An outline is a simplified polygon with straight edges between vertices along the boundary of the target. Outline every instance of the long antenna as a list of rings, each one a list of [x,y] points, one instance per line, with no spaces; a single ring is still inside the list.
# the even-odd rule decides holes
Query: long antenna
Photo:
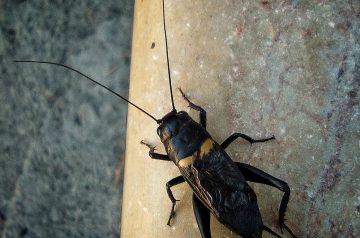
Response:
[[[63,67],[75,72],[81,75],[87,79],[100,86],[127,102],[133,106],[147,115],[154,120],[159,124],[162,121],[157,119],[153,116],[127,99],[122,96],[106,86],[96,81],[88,76],[73,68],[69,66],[63,64],[52,62],[45,61],[25,60],[14,60],[14,62],[19,63],[32,63],[49,64]]]
[[[163,9],[163,24],[165,36],[166,53],[167,61],[167,67],[168,73],[169,85],[170,89],[171,99],[173,110],[174,111],[176,111],[174,103],[172,88],[171,76],[170,71],[169,61],[168,50],[167,35],[166,31],[165,14],[165,7],[164,0],[162,1]]]

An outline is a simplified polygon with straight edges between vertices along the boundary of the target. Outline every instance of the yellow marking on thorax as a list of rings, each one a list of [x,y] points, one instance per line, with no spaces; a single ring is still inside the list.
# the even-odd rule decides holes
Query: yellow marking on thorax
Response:
[[[199,152],[200,157],[202,157],[208,153],[213,147],[214,146],[214,142],[213,140],[209,138],[210,139],[208,139],[201,145],[200,150],[200,154]]]
[[[209,138],[203,143],[198,151],[200,151],[199,152],[198,156],[201,158],[205,155],[212,149],[214,145],[214,141],[213,140]],[[197,152],[195,152],[194,155],[189,156],[181,159],[178,161],[178,166],[182,167],[186,167],[190,166],[193,162],[194,160],[194,156],[198,157],[197,156]]]
[[[178,162],[178,165],[181,167],[187,167],[192,164],[193,160],[193,156],[190,156],[186,157],[182,159]]]

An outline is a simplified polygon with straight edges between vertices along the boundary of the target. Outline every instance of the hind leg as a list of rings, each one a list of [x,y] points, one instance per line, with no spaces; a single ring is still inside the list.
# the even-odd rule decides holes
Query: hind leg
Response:
[[[283,192],[284,192],[284,194],[280,204],[279,213],[279,221],[280,227],[282,230],[282,228],[286,229],[293,238],[297,238],[296,237],[289,227],[285,224],[285,218],[284,220],[286,210],[290,195],[290,189],[287,183],[268,174],[261,170],[247,164],[236,162],[237,165],[241,172],[244,176],[247,181],[251,181],[252,182],[265,184],[276,188]]]
[[[192,197],[193,203],[193,208],[195,216],[202,238],[211,238],[210,223],[210,212],[201,201],[197,198],[195,194],[193,194],[193,199]]]

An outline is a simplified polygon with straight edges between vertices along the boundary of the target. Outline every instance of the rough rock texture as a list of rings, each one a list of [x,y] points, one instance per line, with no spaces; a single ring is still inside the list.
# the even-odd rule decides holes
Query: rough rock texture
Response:
[[[234,160],[246,162],[288,182],[292,192],[286,217],[288,224],[299,237],[360,237],[360,232],[360,185],[359,146],[360,135],[359,110],[360,2],[352,0],[342,1],[190,1],[166,1],[167,28],[173,88],[181,87],[193,102],[203,107],[208,113],[208,130],[219,143],[236,131],[258,138],[275,134],[277,141],[250,146],[246,141],[238,140],[227,150]],[[191,205],[191,190],[185,183],[173,188],[175,197],[181,200],[176,207],[176,215],[172,228],[165,225],[172,205],[165,191],[165,183],[180,173],[172,163],[148,160],[148,149],[138,143],[142,138],[158,146],[158,152],[164,152],[156,133],[156,123],[133,108],[129,108],[129,120],[127,140],[122,232],[125,237],[141,237],[146,234],[150,237],[198,237],[199,235]],[[130,93],[131,98],[159,118],[171,110],[167,80],[161,10],[161,0],[148,2],[140,1],[136,2]],[[262,185],[253,185],[256,192],[265,224],[280,232],[277,224],[278,208],[282,192]],[[211,223],[213,237],[231,237],[236,236],[215,221]],[[189,111],[197,119],[199,114],[190,109],[176,90],[175,101],[177,109]]]
[[[95,78],[126,96],[128,84],[133,7],[133,2],[128,0],[102,1],[50,1],[45,0],[19,1],[4,0],[0,4],[0,183],[0,237],[119,237],[120,208],[122,189],[121,175],[123,160],[127,105],[107,92],[68,70],[48,65],[32,64],[14,64],[13,59],[32,59],[53,61],[70,65]]]

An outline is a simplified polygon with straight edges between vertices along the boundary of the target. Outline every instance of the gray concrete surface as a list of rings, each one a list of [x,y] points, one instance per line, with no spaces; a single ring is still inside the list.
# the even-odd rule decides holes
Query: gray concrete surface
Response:
[[[13,59],[33,59],[54,61],[70,65],[95,78],[127,97],[133,8],[133,2],[129,0],[102,1],[98,0],[76,1],[52,1],[48,0],[16,1],[5,0],[0,2],[0,172],[0,237],[118,237],[120,216],[122,187],[122,174],[127,105],[115,97],[76,74],[54,66],[34,64],[14,64]]]

